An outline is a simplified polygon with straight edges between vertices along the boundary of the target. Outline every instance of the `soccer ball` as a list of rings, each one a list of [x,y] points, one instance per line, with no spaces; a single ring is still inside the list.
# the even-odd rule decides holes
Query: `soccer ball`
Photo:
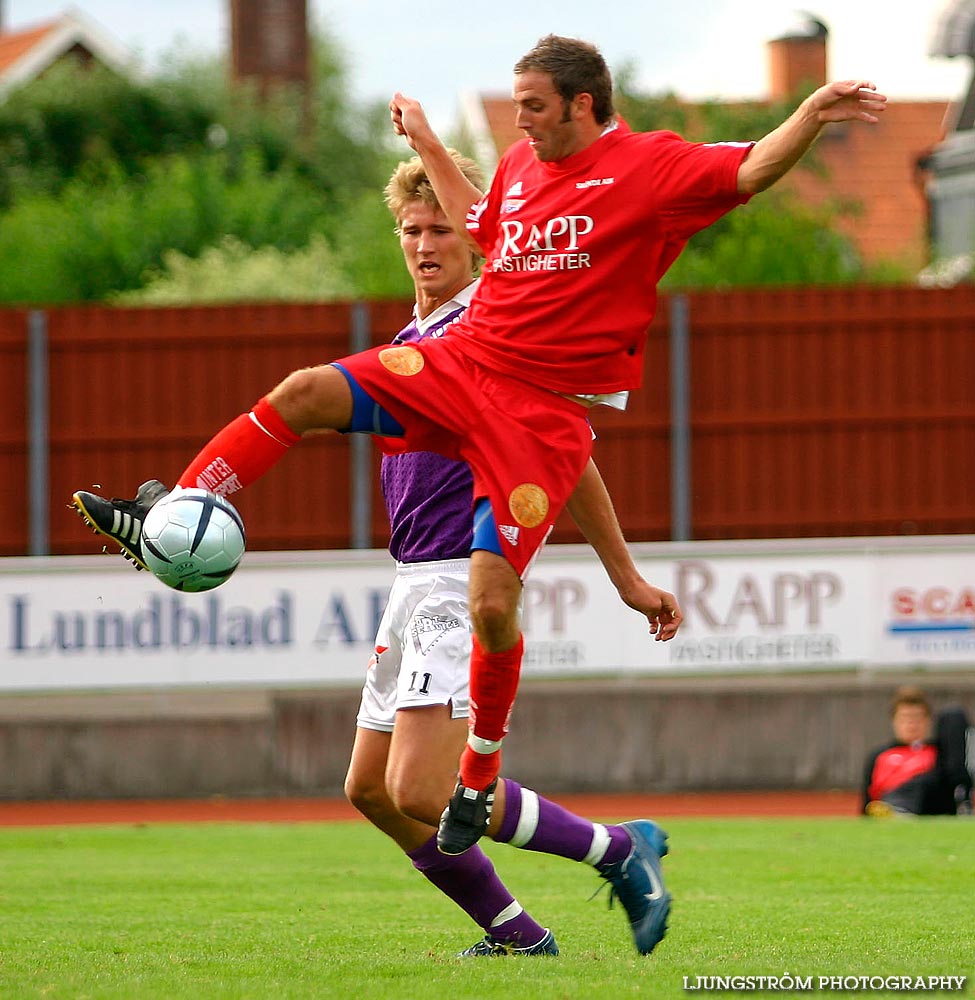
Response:
[[[210,590],[225,582],[232,574],[241,560],[245,547],[245,533],[242,519],[237,511],[226,499],[206,490],[195,488],[177,489],[152,506],[143,524],[141,540],[143,556],[147,566],[157,578],[173,589],[186,592],[198,592]]]

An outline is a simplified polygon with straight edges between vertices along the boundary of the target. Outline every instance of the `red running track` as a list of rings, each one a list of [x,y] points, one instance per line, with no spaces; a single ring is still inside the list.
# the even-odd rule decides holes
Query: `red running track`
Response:
[[[344,799],[287,798],[273,799],[230,799],[215,797],[202,800],[131,800],[0,802],[0,826],[39,826],[85,824],[217,822],[314,822],[362,819]],[[859,794],[849,791],[818,792],[748,792],[653,794],[557,795],[550,797],[579,815],[616,818],[655,817],[734,817],[857,816],[859,809]]]

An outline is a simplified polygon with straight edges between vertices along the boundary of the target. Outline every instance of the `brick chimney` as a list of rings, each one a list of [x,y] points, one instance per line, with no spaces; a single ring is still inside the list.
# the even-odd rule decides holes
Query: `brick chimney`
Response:
[[[806,19],[784,34],[768,43],[770,101],[790,101],[799,93],[805,94],[827,83],[827,50],[828,28],[824,23],[809,15],[805,15]]]
[[[309,81],[309,41],[306,0],[231,0],[230,11],[232,75],[236,79],[255,79],[263,92],[275,84],[285,83],[307,85]]]

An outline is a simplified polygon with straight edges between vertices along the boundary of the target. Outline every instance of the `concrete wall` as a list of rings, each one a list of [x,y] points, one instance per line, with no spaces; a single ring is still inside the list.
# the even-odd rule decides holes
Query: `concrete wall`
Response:
[[[975,718],[975,672],[932,675],[844,675],[525,682],[519,695],[505,752],[505,772],[544,792],[851,788],[857,786],[866,750],[888,738],[888,705],[894,689],[903,682],[920,683],[936,707],[959,702]],[[358,690],[271,691],[230,690],[0,697],[0,800],[229,796],[340,795],[353,735]]]

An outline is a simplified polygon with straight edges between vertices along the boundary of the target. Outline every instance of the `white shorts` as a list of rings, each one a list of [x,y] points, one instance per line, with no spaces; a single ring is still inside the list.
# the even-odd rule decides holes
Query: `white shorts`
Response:
[[[470,560],[459,560],[399,565],[376,637],[375,652],[369,663],[357,719],[357,727],[392,733],[397,710],[435,705],[450,705],[452,718],[467,718],[469,714],[469,667],[471,648],[471,632],[468,591]]]

